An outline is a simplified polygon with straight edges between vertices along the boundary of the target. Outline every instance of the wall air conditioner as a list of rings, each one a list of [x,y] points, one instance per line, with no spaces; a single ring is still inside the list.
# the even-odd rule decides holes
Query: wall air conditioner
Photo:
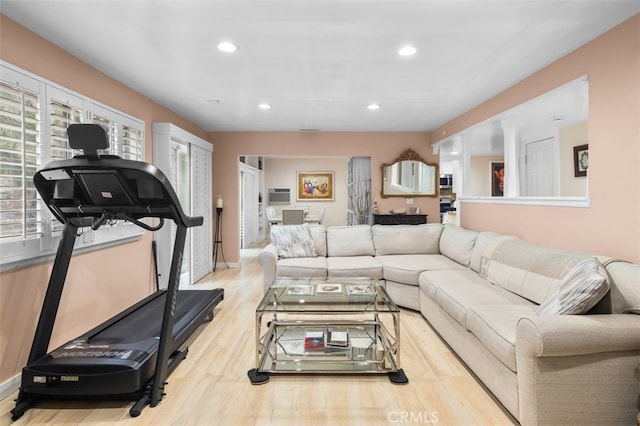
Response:
[[[268,203],[271,204],[277,203],[290,204],[290,188],[269,188],[268,193]]]

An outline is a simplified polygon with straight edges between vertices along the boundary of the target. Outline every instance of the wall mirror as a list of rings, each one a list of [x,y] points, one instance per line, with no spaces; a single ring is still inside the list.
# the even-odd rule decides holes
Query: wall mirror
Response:
[[[381,198],[394,197],[403,197],[407,198],[416,197],[437,197],[438,165],[426,163],[413,149],[408,149],[397,159],[389,164],[382,164],[382,185]]]

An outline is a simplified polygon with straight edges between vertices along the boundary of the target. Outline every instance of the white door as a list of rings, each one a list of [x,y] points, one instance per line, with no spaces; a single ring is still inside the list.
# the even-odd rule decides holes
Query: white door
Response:
[[[554,166],[555,162],[554,149],[554,138],[549,138],[527,143],[525,146],[526,152],[526,192],[525,196],[555,196],[555,181]]]
[[[162,170],[173,186],[184,212],[191,216],[202,216],[204,220],[202,226],[189,228],[183,254],[180,285],[184,286],[192,284],[212,270],[212,209],[211,205],[212,187],[212,145],[170,123],[153,123],[153,130],[153,152],[154,164]],[[159,288],[167,288],[172,253],[174,245],[176,224],[172,221],[168,221],[163,228],[154,233],[154,239],[157,243],[157,252],[159,280]]]
[[[212,207],[211,196],[212,192],[211,181],[212,167],[211,152],[200,148],[195,145],[191,145],[191,172],[192,216],[203,216],[203,225],[199,227],[191,228],[190,232],[191,240],[191,272],[192,278],[191,283],[194,283],[212,271],[212,263],[211,259],[212,247]]]
[[[241,170],[241,185],[242,190],[241,199],[241,218],[242,228],[241,232],[242,238],[242,248],[245,248],[249,245],[258,240],[258,206],[257,173],[248,167]]]

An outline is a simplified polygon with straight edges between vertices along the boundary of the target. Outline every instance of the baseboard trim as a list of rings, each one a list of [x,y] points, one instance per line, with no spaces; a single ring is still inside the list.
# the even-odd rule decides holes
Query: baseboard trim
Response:
[[[10,396],[19,389],[21,381],[21,373],[12,378],[0,384],[0,401]]]

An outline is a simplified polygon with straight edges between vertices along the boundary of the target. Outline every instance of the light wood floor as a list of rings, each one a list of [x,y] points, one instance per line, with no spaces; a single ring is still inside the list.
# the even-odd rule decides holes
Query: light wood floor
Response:
[[[403,368],[409,379],[409,384],[401,386],[391,384],[386,376],[299,376],[277,375],[264,385],[251,385],[246,373],[254,365],[254,312],[262,293],[261,270],[257,262],[258,249],[244,251],[240,269],[219,269],[195,286],[210,288],[225,288],[225,297],[213,321],[203,328],[190,347],[188,355],[169,378],[167,395],[157,407],[144,409],[138,418],[130,418],[128,412],[131,404],[127,402],[70,402],[54,401],[42,402],[25,414],[15,425],[61,424],[190,425],[360,425],[414,424],[461,425],[511,425],[515,422],[465,368],[433,331],[419,313],[402,310],[401,360]],[[16,394],[0,402],[0,424],[11,424],[10,414]]]

